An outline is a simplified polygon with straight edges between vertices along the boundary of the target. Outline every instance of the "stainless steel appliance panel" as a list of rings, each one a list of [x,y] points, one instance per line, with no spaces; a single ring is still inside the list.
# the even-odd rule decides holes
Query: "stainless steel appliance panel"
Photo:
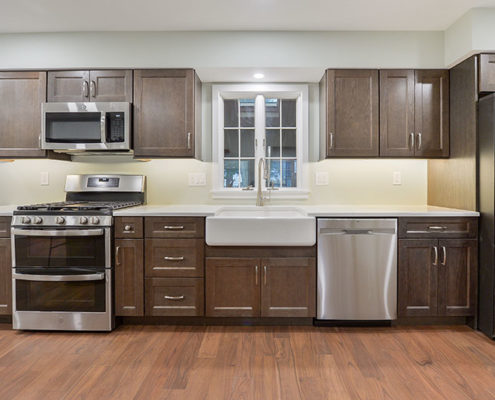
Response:
[[[318,231],[318,248],[317,319],[328,320],[391,320],[396,319],[397,313],[397,219],[319,219],[317,227]]]

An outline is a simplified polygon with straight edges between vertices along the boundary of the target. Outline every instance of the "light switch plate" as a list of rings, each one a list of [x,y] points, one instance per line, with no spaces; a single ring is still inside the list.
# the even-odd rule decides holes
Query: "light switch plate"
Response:
[[[188,182],[189,186],[205,186],[206,184],[206,174],[204,173],[189,173],[188,176]]]
[[[395,185],[402,185],[401,171],[396,171],[394,172],[393,173],[393,180],[392,184]]]
[[[48,186],[49,184],[49,173],[47,172],[40,172],[40,185],[43,186]]]
[[[324,186],[329,184],[329,177],[328,172],[324,172],[321,171],[317,172],[316,171],[315,182],[318,187],[319,186]]]

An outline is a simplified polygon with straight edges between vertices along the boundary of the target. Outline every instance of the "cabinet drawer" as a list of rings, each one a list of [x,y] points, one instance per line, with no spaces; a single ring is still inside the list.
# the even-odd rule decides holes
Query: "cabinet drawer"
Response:
[[[146,276],[153,277],[202,277],[204,274],[204,239],[146,239],[146,263]]]
[[[0,217],[0,238],[9,238],[10,236],[10,232],[11,218],[9,217]]]
[[[145,225],[146,237],[161,238],[204,238],[204,217],[145,217]]]
[[[399,238],[477,238],[477,218],[399,218]]]
[[[143,217],[115,217],[115,237],[120,239],[143,238]]]
[[[145,283],[146,291],[146,316],[200,316],[204,315],[204,282],[202,278],[147,278]]]

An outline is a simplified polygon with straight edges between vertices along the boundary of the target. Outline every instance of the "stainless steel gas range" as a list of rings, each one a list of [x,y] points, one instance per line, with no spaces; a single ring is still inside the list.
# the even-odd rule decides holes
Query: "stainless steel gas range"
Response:
[[[114,262],[112,255],[113,225],[113,210],[143,204],[144,196],[145,177],[132,175],[69,175],[66,182],[66,202],[40,204],[18,207],[13,216],[11,232],[12,244],[13,328],[24,330],[45,330],[110,331],[114,326],[113,297],[112,293]]]

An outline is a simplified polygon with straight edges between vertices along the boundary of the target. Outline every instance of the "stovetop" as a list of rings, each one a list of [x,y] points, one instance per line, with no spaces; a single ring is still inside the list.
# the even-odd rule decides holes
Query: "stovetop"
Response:
[[[17,207],[17,211],[35,211],[38,213],[51,212],[55,211],[61,213],[69,213],[82,211],[99,212],[106,214],[114,210],[140,205],[143,203],[136,201],[123,201],[103,202],[81,201],[62,201],[64,202],[42,203],[43,204],[26,205]]]

